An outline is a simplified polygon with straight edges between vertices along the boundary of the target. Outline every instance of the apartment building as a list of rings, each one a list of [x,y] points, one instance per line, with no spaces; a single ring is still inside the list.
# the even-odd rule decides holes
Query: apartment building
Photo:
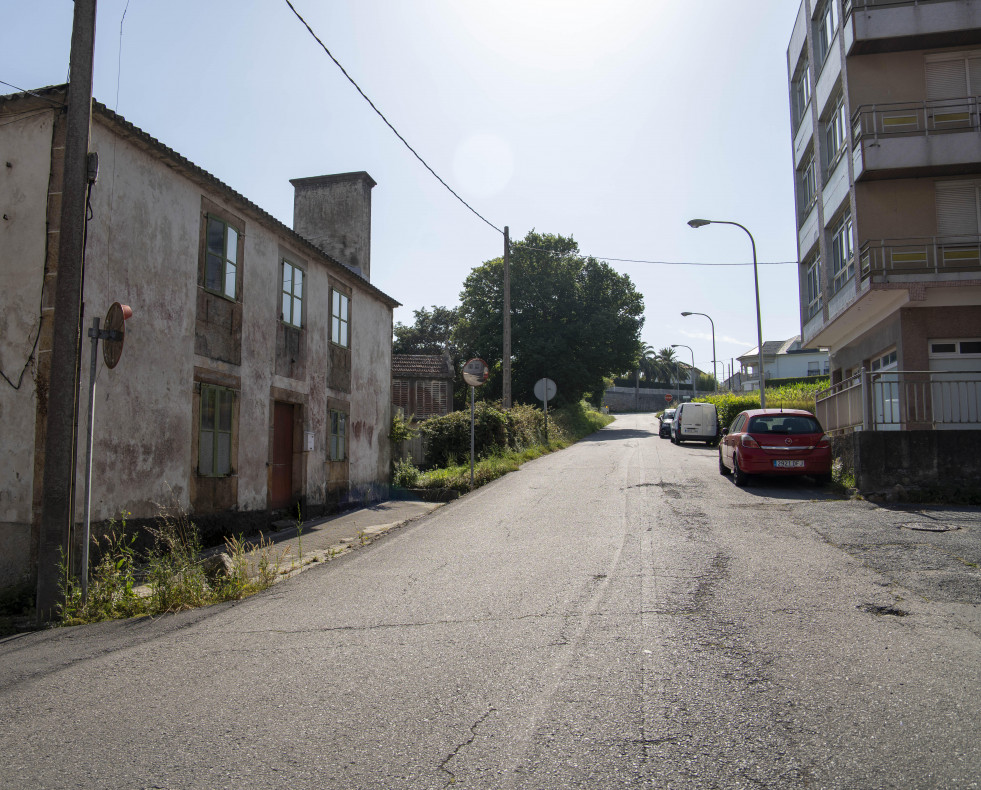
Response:
[[[830,349],[832,382],[844,382],[862,371],[951,372],[981,370],[981,126],[978,107],[981,94],[981,3],[971,0],[802,0],[787,53],[793,138],[802,344]],[[913,416],[904,413],[891,420],[892,427],[940,427],[934,414]],[[886,412],[906,395],[897,390],[878,393],[875,410]]]

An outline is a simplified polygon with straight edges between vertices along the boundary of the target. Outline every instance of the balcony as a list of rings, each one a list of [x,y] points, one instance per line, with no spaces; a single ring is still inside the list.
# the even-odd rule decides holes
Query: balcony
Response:
[[[954,99],[863,105],[852,114],[853,137],[855,146],[853,160],[856,181],[934,175],[960,174],[981,172],[981,127],[978,96]]]
[[[906,281],[976,279],[981,273],[981,236],[957,236],[870,240],[863,245],[860,251],[861,275],[863,279],[870,278],[876,282],[901,282]]]
[[[844,29],[846,54],[853,55],[893,51],[972,45],[981,42],[981,5],[970,0],[848,0],[844,7],[845,20]]]

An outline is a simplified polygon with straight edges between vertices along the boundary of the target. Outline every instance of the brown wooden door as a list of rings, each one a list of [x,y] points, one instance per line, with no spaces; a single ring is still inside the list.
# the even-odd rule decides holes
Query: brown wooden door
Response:
[[[293,404],[274,402],[273,449],[270,500],[271,509],[288,508],[292,503],[293,493],[292,488],[293,468]]]

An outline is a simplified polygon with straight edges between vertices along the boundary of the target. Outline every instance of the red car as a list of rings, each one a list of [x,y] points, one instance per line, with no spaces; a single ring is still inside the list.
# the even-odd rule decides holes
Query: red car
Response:
[[[756,409],[740,412],[729,429],[723,429],[723,437],[719,445],[719,470],[722,475],[732,475],[736,486],[745,486],[750,475],[808,475],[817,479],[822,484],[830,482],[832,458],[830,443],[817,419],[811,413],[801,410]]]

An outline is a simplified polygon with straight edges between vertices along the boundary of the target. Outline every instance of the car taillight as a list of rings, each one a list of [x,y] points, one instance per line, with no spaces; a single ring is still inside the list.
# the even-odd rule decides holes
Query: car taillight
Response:
[[[749,434],[743,434],[740,440],[740,445],[744,447],[759,449],[760,447],[756,440],[752,438]]]
[[[830,442],[827,436],[822,436],[822,438],[818,441],[817,446],[819,448],[830,448]]]

